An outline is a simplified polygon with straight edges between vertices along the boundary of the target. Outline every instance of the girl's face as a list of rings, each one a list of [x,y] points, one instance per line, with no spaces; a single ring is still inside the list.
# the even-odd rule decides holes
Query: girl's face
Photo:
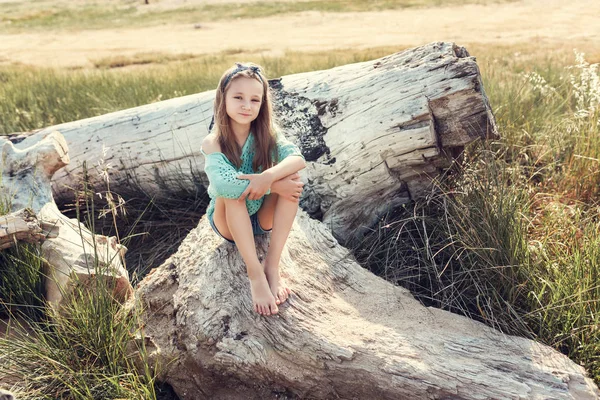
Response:
[[[251,122],[255,120],[258,116],[263,99],[263,85],[257,79],[244,77],[240,77],[231,82],[227,91],[225,98],[226,111],[230,119],[231,125],[235,132],[242,129],[249,129]]]

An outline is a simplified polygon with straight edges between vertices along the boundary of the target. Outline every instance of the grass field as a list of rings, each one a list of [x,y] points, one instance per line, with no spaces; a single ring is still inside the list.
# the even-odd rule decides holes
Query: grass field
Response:
[[[38,1],[34,3],[19,1],[0,3],[0,33],[15,33],[49,29],[56,30],[104,29],[111,28],[138,27],[177,23],[188,24],[242,18],[251,18],[266,17],[306,11],[333,12],[364,11],[376,11],[418,7],[449,6],[460,4],[484,4],[510,2],[516,0],[375,0],[371,1],[353,0],[338,1],[334,0],[284,1],[275,1],[198,3],[175,8],[160,8],[149,6],[144,6],[142,1],[120,0],[108,2],[91,1],[87,2],[76,1],[72,2],[62,1]]]
[[[467,50],[476,57],[502,139],[469,147],[459,168],[462,173],[440,183],[437,195],[392,212],[373,235],[352,249],[362,265],[393,282],[406,287],[424,303],[467,315],[504,331],[530,337],[552,346],[583,366],[600,384],[600,117],[600,77],[596,63],[600,62],[600,50],[587,42],[545,45],[536,42],[502,46],[472,45]],[[242,56],[231,50],[217,54],[170,59],[158,54],[98,62],[98,68],[74,70],[0,65],[0,134],[34,129],[215,88],[222,71]],[[128,363],[111,369],[101,364],[113,362],[97,349],[112,341],[127,343],[128,336],[103,326],[103,341],[85,344],[91,353],[81,352],[68,357],[99,355],[92,364],[77,361],[55,378],[60,382],[76,375],[74,390],[89,395],[91,388],[106,385],[122,396],[140,393],[157,397],[152,374],[134,375]],[[243,59],[263,64],[270,78],[377,58],[399,50],[395,47],[380,47],[367,50],[344,49],[311,53],[289,52],[280,57],[243,55]],[[61,332],[72,341],[61,342],[53,335],[54,347],[83,340],[93,327],[71,321]],[[34,370],[22,369],[23,393],[43,390],[35,386]],[[87,302],[105,306],[107,322],[119,311],[109,303]],[[36,348],[22,347],[31,355],[50,350],[46,341]],[[0,341],[0,353],[15,345]],[[3,300],[9,289],[4,285],[0,289]],[[112,69],[113,62],[129,67]],[[101,398],[71,395],[64,398]],[[361,2],[348,2],[350,9]],[[74,313],[85,317],[85,309]],[[281,2],[279,12],[288,7]],[[122,382],[114,376],[127,376]],[[89,379],[94,374],[100,381]]]

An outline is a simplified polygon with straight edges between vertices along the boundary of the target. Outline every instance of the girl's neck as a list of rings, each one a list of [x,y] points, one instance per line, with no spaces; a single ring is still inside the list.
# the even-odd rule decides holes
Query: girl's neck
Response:
[[[244,143],[248,136],[250,131],[251,125],[252,124],[242,125],[238,124],[233,121],[232,122],[230,126],[235,136],[238,143]]]

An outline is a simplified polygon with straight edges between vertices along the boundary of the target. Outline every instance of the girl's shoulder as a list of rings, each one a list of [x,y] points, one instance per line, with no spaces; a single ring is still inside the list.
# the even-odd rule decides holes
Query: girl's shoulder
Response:
[[[211,133],[205,137],[202,143],[201,147],[202,153],[203,151],[206,155],[217,152],[220,153],[221,149],[219,143],[215,134]]]

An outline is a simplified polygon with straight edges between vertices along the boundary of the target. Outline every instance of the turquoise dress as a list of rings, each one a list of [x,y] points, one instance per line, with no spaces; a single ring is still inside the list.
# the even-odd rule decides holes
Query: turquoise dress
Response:
[[[237,176],[244,174],[254,174],[259,172],[253,170],[252,165],[254,154],[254,136],[251,131],[242,148],[241,161],[241,166],[238,170],[222,152],[214,152],[207,155],[201,147],[201,152],[205,158],[205,165],[204,170],[209,180],[208,194],[211,200],[206,213],[208,218],[212,221],[217,197],[232,199],[238,199],[248,186],[251,181],[244,179],[237,179]],[[300,156],[304,159],[298,147],[287,139],[279,132],[276,138],[278,157],[277,164],[289,156],[295,155]],[[260,208],[264,200],[264,196],[256,200],[245,199],[248,212],[250,216],[256,213]],[[270,189],[266,194],[270,194]]]

